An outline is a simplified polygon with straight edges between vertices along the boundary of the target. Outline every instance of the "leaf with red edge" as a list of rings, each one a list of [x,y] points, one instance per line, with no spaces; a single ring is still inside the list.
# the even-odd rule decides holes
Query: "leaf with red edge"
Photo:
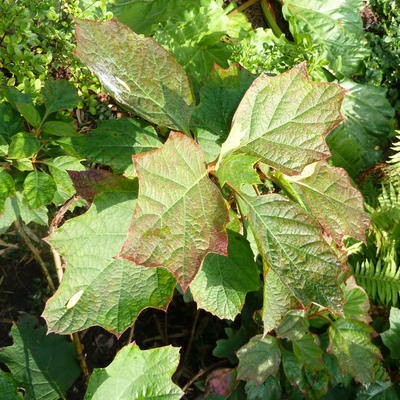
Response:
[[[324,159],[331,155],[325,141],[325,136],[343,120],[340,109],[343,98],[343,89],[335,83],[329,83],[313,82],[309,79],[305,63],[301,63],[289,71],[274,77],[262,74],[254,81],[244,96],[233,118],[232,127],[228,137],[222,146],[220,159],[230,153],[243,153],[257,157],[265,163],[289,175],[299,174],[307,164]]]
[[[172,132],[167,141],[160,149],[132,156],[139,179],[139,192],[137,204],[127,238],[121,250],[119,257],[147,267],[164,267],[173,273],[185,291],[197,273],[204,258],[210,252],[227,256],[227,234],[224,229],[229,220],[228,211],[221,193],[208,177],[203,151],[199,145],[185,135],[177,132]]]
[[[76,193],[88,201],[92,202],[96,194],[104,192],[132,192],[137,190],[137,180],[133,180],[119,175],[115,175],[108,171],[97,169],[93,169],[85,171],[67,171],[72,180]]]
[[[305,167],[300,176],[289,177],[290,180],[298,185],[303,193],[307,204],[311,212],[322,226],[326,232],[328,232],[337,243],[341,244],[343,236],[347,235],[352,237],[361,241],[365,240],[365,230],[370,226],[370,220],[365,211],[363,205],[363,198],[360,192],[351,185],[349,177],[344,169],[330,166],[325,162],[316,162]]]

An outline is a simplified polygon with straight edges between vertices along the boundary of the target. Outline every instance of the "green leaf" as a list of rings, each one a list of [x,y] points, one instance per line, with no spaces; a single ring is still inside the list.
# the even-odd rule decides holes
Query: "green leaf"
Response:
[[[322,350],[316,342],[316,337],[311,334],[307,334],[298,339],[293,341],[293,351],[295,355],[304,366],[313,371],[319,371],[325,368],[323,363],[322,354],[323,356]]]
[[[257,385],[263,383],[268,377],[277,373],[279,368],[281,355],[277,339],[271,336],[256,335],[245,345],[238,350],[237,355],[239,359],[238,372],[238,379],[250,381]]]
[[[85,167],[81,164],[80,160],[74,157],[68,156],[60,156],[46,161],[51,175],[56,183],[57,191],[53,199],[56,205],[61,205],[75,194],[76,192],[71,179],[67,171],[68,170],[80,171],[84,171]]]
[[[305,64],[303,62],[286,73],[273,77],[263,74],[256,79],[245,94],[234,116],[231,130],[226,141],[222,146],[220,159],[231,152],[248,154],[257,157],[267,164],[289,175],[299,174],[306,164],[327,158],[330,154],[323,137],[342,121],[340,107],[343,97],[342,89],[335,83],[316,83],[309,80]]]
[[[305,314],[303,310],[293,310],[288,313],[277,328],[276,333],[277,337],[284,338],[292,341],[299,340],[308,332],[309,322],[307,318],[305,318]]]
[[[245,388],[247,396],[247,400],[282,400],[282,392],[280,384],[278,379],[270,375],[265,382],[261,385],[256,385],[252,382],[246,382]]]
[[[165,47],[184,68],[188,73],[192,77],[198,82],[206,81],[208,75],[215,63],[225,68],[229,66],[228,61],[232,54],[233,47],[231,42],[246,36],[251,29],[251,26],[244,14],[238,13],[234,15],[228,16],[230,9],[224,9],[222,0],[209,0],[207,4],[197,9],[187,10],[184,21],[169,20],[164,26],[157,30],[154,37],[159,43]]]
[[[239,190],[243,184],[261,184],[261,181],[255,168],[254,165],[258,160],[256,157],[243,154],[237,154],[233,155],[230,155],[224,158],[217,171],[217,175],[221,187],[227,182]]]
[[[62,137],[71,137],[76,136],[77,132],[76,133],[76,128],[73,122],[53,121],[48,121],[44,123],[42,127],[42,131],[47,134]]]
[[[202,149],[191,139],[181,133],[173,132],[165,144],[159,149],[133,156],[140,183],[138,202],[127,238],[121,250],[119,257],[141,265],[152,267],[157,266],[166,268],[174,274],[184,291],[196,275],[205,256],[210,252],[227,256],[227,235],[224,229],[229,220],[227,207],[221,193],[208,176]],[[164,189],[154,191],[158,187]]]
[[[382,340],[386,347],[390,349],[390,353],[392,358],[396,359],[400,359],[400,309],[391,306],[390,313],[390,328],[381,334]]]
[[[205,151],[207,162],[215,161],[220,151],[222,143],[226,140],[231,126],[232,118],[245,92],[253,81],[255,77],[239,65],[235,64],[226,69],[224,69],[215,64],[200,91],[200,104],[195,108],[191,123],[192,127],[196,133],[198,141]]]
[[[17,386],[15,381],[10,373],[7,373],[1,370],[0,371],[0,392],[2,396],[2,400],[21,400],[17,392]]]
[[[21,171],[33,171],[34,169],[34,167],[31,159],[30,159],[22,158],[24,159],[12,160],[12,166],[18,170]]]
[[[32,209],[36,209],[51,202],[56,191],[56,185],[52,177],[46,173],[42,171],[34,170],[27,175],[24,181],[23,188],[23,193],[26,200],[28,204]]]
[[[78,93],[76,89],[72,83],[68,81],[59,79],[61,80],[48,80],[46,81],[42,90],[42,95],[44,99],[44,103],[46,107],[46,115],[49,115],[54,112],[66,109],[71,109],[77,106],[80,100]],[[58,136],[64,136],[63,134]]]
[[[165,309],[170,301],[175,285],[173,277],[164,269],[146,268],[124,261],[114,259],[126,236],[137,195],[136,191],[130,192],[110,192],[97,195],[89,210],[84,214],[67,221],[48,240],[67,261],[68,267],[59,288],[56,293],[47,303],[43,316],[46,320],[50,330],[65,333],[69,333],[97,325],[117,334],[121,334],[134,323],[139,313],[146,307],[151,307]]]
[[[119,400],[140,399],[179,400],[184,394],[182,390],[172,382],[171,378],[177,367],[179,362],[179,348],[169,346],[145,350],[141,350],[135,343],[124,347],[119,351],[113,361],[107,368],[95,369],[90,378],[87,391],[83,400],[102,400],[106,399]]]
[[[6,156],[8,153],[9,145],[6,139],[2,136],[0,136],[0,156]]]
[[[0,168],[0,215],[4,210],[4,204],[6,199],[11,196],[15,195],[15,188],[14,181],[11,175],[4,170],[5,169]]]
[[[332,236],[336,243],[342,244],[343,236],[347,235],[361,241],[365,241],[365,232],[370,224],[370,220],[364,209],[363,202],[363,198],[360,192],[351,185],[349,177],[343,169],[329,166],[326,162],[318,162],[306,166],[300,175],[293,177],[289,177],[289,181],[296,183],[300,187],[310,211],[322,226],[326,232]]]
[[[72,343],[68,341],[66,337],[51,334],[47,335],[45,327],[34,328],[38,321],[33,316],[25,315],[16,326],[15,324],[11,329],[14,345],[4,348],[0,352],[0,361],[6,364],[11,371],[18,387],[24,389],[25,393],[24,399],[29,400],[55,400],[65,397],[67,391],[80,374],[80,370],[76,361],[74,348]]]
[[[3,87],[2,91],[4,95],[9,102],[25,119],[29,124],[36,128],[40,125],[41,119],[40,115],[29,96],[20,92],[14,87]]]
[[[297,43],[303,42],[305,37],[309,35],[311,41],[318,44],[324,50],[327,59],[331,68],[335,71],[346,76],[362,73],[363,64],[362,61],[369,53],[368,47],[364,35],[363,24],[360,12],[364,5],[363,0],[329,0],[321,2],[320,0],[288,0],[284,2],[282,10],[285,17],[289,22],[291,31]]]
[[[177,63],[175,59],[151,38],[145,38],[136,34],[127,27],[116,20],[116,18],[103,23],[89,21],[77,20],[76,31],[78,46],[76,50],[77,57],[84,63],[97,75],[104,86],[117,101],[128,107],[140,116],[156,124],[189,133],[189,123],[194,105],[194,98],[188,77],[182,67]]]
[[[323,238],[320,227],[304,210],[288,199],[277,194],[272,194],[254,197],[242,194],[243,201],[248,209],[248,217],[250,225],[257,242],[260,253],[266,261],[269,268],[273,270],[286,289],[286,293],[295,297],[304,306],[312,302],[336,310],[341,310],[342,296],[338,286],[338,276],[341,269],[341,264],[333,250]]]
[[[356,380],[363,384],[373,383],[377,380],[376,372],[381,356],[379,349],[371,342],[370,338],[374,330],[370,326],[358,321],[346,319],[338,319],[329,328],[330,349],[337,358],[340,366],[343,372],[351,374]]]
[[[224,256],[216,254],[208,254],[204,260],[200,269],[195,278],[190,285],[190,289],[194,300],[199,307],[217,316],[222,319],[229,319],[233,320],[241,310],[244,304],[246,293],[258,290],[260,284],[258,270],[257,266],[254,261],[254,257],[249,244],[243,236],[233,231],[228,231],[228,256]]]
[[[8,152],[8,159],[20,159],[29,158],[38,152],[40,148],[40,144],[39,140],[34,137],[31,133],[25,132],[19,132],[12,137]]]
[[[346,282],[346,286],[344,291],[345,295],[345,303],[343,309],[345,318],[352,319],[367,323],[371,322],[371,319],[368,313],[370,306],[368,295],[364,289],[356,284],[354,277],[350,277]]]
[[[346,118],[343,124],[338,127],[327,136],[327,143],[333,155],[332,160],[335,165],[345,168],[351,176],[356,176],[361,170],[369,167],[381,159],[383,154],[382,147],[388,140],[392,133],[393,129],[393,124],[394,110],[386,97],[386,89],[374,86],[359,84],[349,81],[340,84],[346,89],[345,98],[343,104],[343,111]]]
[[[98,127],[86,134],[73,139],[72,143],[77,152],[80,153],[90,160],[102,164],[108,165],[112,167],[116,173],[123,173],[132,167],[132,155],[156,149],[162,145],[161,141],[159,140],[153,127],[139,120],[124,118],[115,120],[99,121]]]
[[[250,334],[248,330],[242,325],[239,330],[235,331],[230,328],[225,328],[226,339],[220,339],[216,341],[216,346],[214,349],[212,354],[216,357],[221,358],[229,358],[232,362],[236,362],[236,355],[237,350],[248,342]]]
[[[398,395],[395,384],[392,382],[386,382],[378,381],[378,382],[371,384],[361,388],[357,395],[356,400],[398,400]]]
[[[7,137],[9,137],[22,130],[24,125],[24,121],[16,111],[7,103],[0,103],[0,135]]]

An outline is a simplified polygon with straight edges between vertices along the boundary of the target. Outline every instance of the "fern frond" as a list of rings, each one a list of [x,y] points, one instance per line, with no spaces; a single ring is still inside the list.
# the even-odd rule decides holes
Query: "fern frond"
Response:
[[[386,162],[389,164],[386,170],[388,177],[388,182],[389,182],[397,186],[400,186],[400,135],[396,135],[396,140],[393,144],[391,148],[394,152],[394,154],[390,156],[388,161]],[[399,133],[399,131],[396,132]]]
[[[369,296],[374,302],[390,306],[395,306],[399,304],[400,296],[400,269],[394,260],[387,262],[380,259],[375,263],[368,259],[357,263],[353,269],[353,273],[358,284],[366,290]]]

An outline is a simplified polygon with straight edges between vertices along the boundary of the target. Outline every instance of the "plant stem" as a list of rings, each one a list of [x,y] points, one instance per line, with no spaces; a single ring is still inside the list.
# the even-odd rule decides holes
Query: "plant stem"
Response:
[[[19,218],[14,222],[14,223],[17,230],[27,246],[31,251],[34,257],[40,266],[44,275],[46,278],[49,287],[52,293],[56,292],[56,288],[49,272],[44,261],[43,260],[38,249],[34,246],[31,240],[24,230]]]
[[[270,2],[270,0],[261,0],[261,5],[264,16],[266,20],[266,21],[272,30],[275,36],[279,38],[283,33],[282,32],[279,26],[276,21],[275,14],[275,12]]]
[[[291,199],[298,203],[304,208],[307,209],[302,199],[299,195],[293,188],[291,185],[284,176],[283,174],[278,171],[275,171],[271,177],[271,180],[283,189]]]
[[[243,11],[250,7],[251,6],[259,1],[260,0],[249,0],[243,4],[228,14],[228,17],[231,17],[238,13]]]

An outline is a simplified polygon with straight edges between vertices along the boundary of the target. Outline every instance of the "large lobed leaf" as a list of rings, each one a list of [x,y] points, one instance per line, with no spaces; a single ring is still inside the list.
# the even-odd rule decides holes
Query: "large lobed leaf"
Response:
[[[249,88],[243,98],[234,116],[231,130],[227,139],[222,146],[221,158],[232,152],[243,153],[255,156],[271,166],[289,175],[299,174],[306,164],[327,158],[330,154],[325,141],[324,136],[343,120],[339,110],[343,97],[343,90],[335,83],[317,83],[309,80],[305,63],[302,63],[287,72],[275,77],[271,77],[265,74],[260,75]]]
[[[342,295],[338,285],[338,277],[342,266],[335,253],[324,239],[319,225],[300,207],[288,199],[278,194],[272,194],[255,197],[247,196],[243,194],[242,198],[247,210],[248,219],[259,249],[260,253],[266,262],[268,267],[275,272],[280,282],[278,292],[282,293],[284,286],[287,293],[294,297],[305,306],[309,303],[313,302],[332,309],[338,310],[342,308]],[[272,292],[264,295],[269,296]]]
[[[120,334],[134,323],[141,310],[147,307],[165,308],[171,299],[176,280],[164,269],[150,269],[135,265],[129,262],[114,259],[124,241],[136,200],[137,192],[137,181],[131,181],[131,190],[127,192],[125,184],[121,192],[113,191],[98,194],[89,210],[84,214],[69,220],[47,239],[67,261],[68,266],[62,282],[56,293],[47,303],[43,316],[46,320],[50,330],[64,333],[68,333],[84,329],[94,325],[99,325],[110,331]]]
[[[185,132],[189,132],[189,123],[194,105],[194,98],[189,80],[184,70],[173,57],[151,38],[145,38],[137,34],[115,19],[103,23],[93,21],[77,20],[76,27],[77,43],[76,56],[84,63],[97,75],[104,86],[117,101],[128,107],[142,117],[156,124]]]
[[[106,399],[119,400],[129,400],[137,399],[148,400],[152,399],[163,400],[179,400],[184,394],[180,388],[172,382],[171,377],[178,365],[179,361],[179,348],[170,346],[145,350],[141,350],[135,343],[124,347],[120,350],[113,361],[107,368],[95,369],[90,378],[87,391],[84,400],[102,400]]]
[[[185,291],[195,276],[205,256],[211,252],[227,256],[227,235],[224,228],[228,222],[228,211],[220,191],[209,179],[202,149],[191,139],[180,133],[172,132],[167,141],[160,149],[133,156],[140,183],[138,201],[127,237],[119,256],[138,264],[150,267],[160,266],[168,269],[173,273]]]

